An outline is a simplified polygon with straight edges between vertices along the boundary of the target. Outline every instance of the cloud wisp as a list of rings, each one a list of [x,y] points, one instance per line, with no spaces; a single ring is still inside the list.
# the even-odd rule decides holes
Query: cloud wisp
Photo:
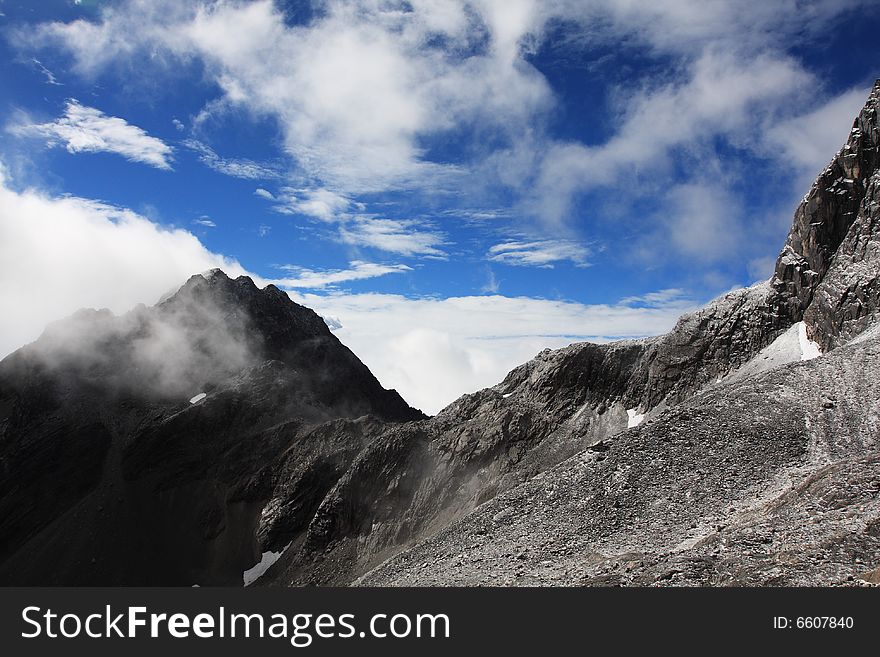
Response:
[[[54,121],[48,123],[17,125],[12,130],[19,134],[46,137],[48,145],[63,145],[70,153],[93,152],[115,153],[131,161],[146,164],[159,169],[171,170],[172,148],[161,140],[150,135],[140,127],[132,125],[122,118],[109,116],[97,109],[80,104],[77,100],[72,99],[67,102],[64,114]]]
[[[394,273],[401,273],[412,271],[411,267],[402,264],[386,265],[355,260],[350,262],[348,269],[340,270],[312,270],[292,265],[284,265],[279,267],[293,275],[270,281],[280,287],[287,289],[318,289],[336,286],[341,283],[370,279]]]
[[[569,240],[521,240],[519,241],[507,241],[491,246],[488,252],[488,259],[492,261],[510,265],[549,268],[560,262],[568,261],[580,267],[588,266],[589,249],[580,243]]]
[[[196,139],[186,139],[182,143],[197,155],[200,161],[213,170],[228,176],[250,180],[262,180],[278,178],[280,174],[277,170],[249,159],[235,158],[226,158],[222,157],[206,144]]]

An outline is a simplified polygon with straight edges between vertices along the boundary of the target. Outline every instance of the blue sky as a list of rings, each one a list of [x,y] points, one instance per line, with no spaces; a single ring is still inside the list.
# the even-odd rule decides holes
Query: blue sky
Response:
[[[137,302],[149,303],[188,275],[216,265],[279,285],[323,315],[384,382],[432,413],[457,395],[499,381],[505,371],[547,345],[661,333],[682,313],[725,291],[768,277],[798,200],[843,141],[878,72],[880,2],[852,0],[758,2],[610,0],[371,0],[296,2],[49,1],[37,3],[2,0],[0,9],[0,160],[2,164],[3,304],[19,310],[0,336],[4,354],[36,336],[46,322],[88,305],[123,312]],[[30,284],[53,290],[36,301],[22,289]]]

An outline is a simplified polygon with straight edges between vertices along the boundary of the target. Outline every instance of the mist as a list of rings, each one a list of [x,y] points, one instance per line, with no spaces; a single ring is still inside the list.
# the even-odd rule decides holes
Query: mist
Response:
[[[231,375],[261,361],[262,346],[251,327],[250,318],[234,307],[223,304],[211,295],[199,293],[208,283],[196,281],[185,286],[175,295],[151,308],[141,305],[119,316],[106,309],[100,310],[82,309],[66,319],[51,323],[37,341],[22,349],[9,359],[12,363],[21,362],[75,378],[78,383],[90,384],[124,395],[160,399],[176,398],[187,399],[216,385]]]

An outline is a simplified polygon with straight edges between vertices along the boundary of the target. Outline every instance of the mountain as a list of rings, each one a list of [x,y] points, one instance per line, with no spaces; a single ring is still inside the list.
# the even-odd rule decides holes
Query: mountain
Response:
[[[880,580],[880,401],[878,303],[880,299],[880,144],[878,80],[846,143],[800,203],[771,280],[721,296],[661,337],[543,351],[493,387],[462,397],[430,419],[409,408],[393,391],[384,391],[361,363],[334,338],[320,319],[271,286],[260,292],[246,277],[231,281],[220,272],[194,278],[165,302],[115,318],[105,312],[83,311],[0,363],[0,581],[8,583],[241,583],[286,585],[317,584],[831,584]]]
[[[243,573],[259,556],[253,534],[265,501],[275,488],[279,473],[291,474],[309,463],[298,503],[307,507],[322,496],[322,472],[344,471],[365,440],[363,433],[372,421],[396,422],[423,418],[393,391],[384,390],[364,365],[336,339],[320,317],[271,285],[260,291],[246,276],[232,280],[219,270],[192,277],[180,290],[150,309],[141,306],[118,318],[107,311],[82,311],[49,327],[38,340],[0,362],[0,582],[35,584],[239,584]],[[312,429],[327,422],[340,428],[328,442]],[[294,522],[298,509],[280,511],[279,521]]]

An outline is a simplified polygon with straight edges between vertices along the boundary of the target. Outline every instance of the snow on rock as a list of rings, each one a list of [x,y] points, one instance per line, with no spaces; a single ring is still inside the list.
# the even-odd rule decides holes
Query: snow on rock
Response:
[[[243,582],[244,586],[248,586],[259,578],[280,558],[290,545],[290,543],[278,552],[267,551],[262,553],[261,560],[251,568],[243,572]]]
[[[800,360],[804,361],[813,359],[823,355],[820,346],[815,342],[808,338],[806,329],[806,325],[803,321],[798,323],[798,334],[801,353]]]
[[[191,404],[195,404],[206,398],[207,394],[208,393],[202,392],[197,394],[189,400]]]
[[[724,379],[724,383],[732,383],[753,375],[768,371],[787,364],[811,359],[821,355],[818,345],[807,338],[805,322],[798,322],[781,334],[769,345],[762,350],[751,359]]]
[[[637,427],[644,419],[645,415],[638,413],[636,408],[626,410],[628,418],[627,428]]]

